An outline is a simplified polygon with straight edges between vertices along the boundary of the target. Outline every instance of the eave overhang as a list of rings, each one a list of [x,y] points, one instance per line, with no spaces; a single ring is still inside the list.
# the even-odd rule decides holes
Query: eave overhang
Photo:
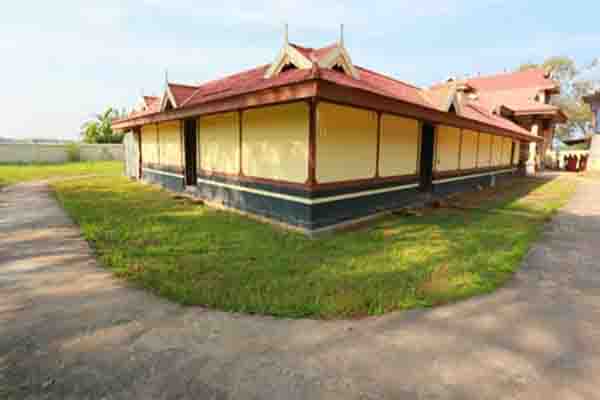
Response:
[[[506,117],[523,118],[532,117],[536,117],[544,119],[548,119],[556,123],[566,123],[568,120],[568,118],[561,109],[557,107],[554,109],[545,108],[541,109],[533,109],[535,108],[527,109],[515,110],[507,106],[503,105],[499,108],[501,115]]]
[[[466,118],[453,113],[445,112],[383,95],[359,88],[344,86],[323,79],[319,77],[312,77],[307,80],[228,97],[186,107],[150,114],[145,114],[122,120],[113,121],[113,129],[122,132],[148,124],[198,117],[204,115],[250,108],[309,99],[329,101],[340,104],[365,108],[379,112],[385,112],[426,121],[436,124],[445,124],[471,130],[481,130],[498,135],[515,138],[520,140],[542,142],[543,138],[529,134],[525,134]]]
[[[316,97],[316,81],[313,79],[304,81],[273,87],[224,98],[165,111],[135,116],[131,118],[113,121],[113,129],[119,132],[123,132],[143,125],[197,117],[217,113],[251,108],[255,107],[289,102]]]

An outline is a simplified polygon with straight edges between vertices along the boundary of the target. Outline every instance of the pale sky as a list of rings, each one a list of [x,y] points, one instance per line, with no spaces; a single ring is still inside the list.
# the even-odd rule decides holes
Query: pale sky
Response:
[[[501,72],[528,61],[538,62],[551,55],[568,55],[582,65],[600,56],[600,2],[596,0],[557,2],[542,0],[420,0],[366,1],[310,0],[298,1],[272,0],[164,1],[154,0],[85,2],[80,0],[30,1],[23,0],[4,3],[0,17],[0,82],[4,92],[0,99],[3,120],[0,137],[26,138],[31,137],[76,138],[81,124],[91,115],[110,106],[131,107],[142,94],[160,94],[166,68],[172,82],[197,83],[270,62],[281,48],[284,22],[290,25],[290,42],[319,48],[337,40],[340,22],[345,24],[345,43],[355,63],[418,85],[427,85],[454,75]]]

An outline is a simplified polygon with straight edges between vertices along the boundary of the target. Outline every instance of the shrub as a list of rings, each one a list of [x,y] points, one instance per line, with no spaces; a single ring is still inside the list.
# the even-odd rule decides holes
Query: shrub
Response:
[[[70,143],[67,147],[67,156],[69,161],[72,162],[77,162],[81,160],[80,148],[79,144],[75,143]]]

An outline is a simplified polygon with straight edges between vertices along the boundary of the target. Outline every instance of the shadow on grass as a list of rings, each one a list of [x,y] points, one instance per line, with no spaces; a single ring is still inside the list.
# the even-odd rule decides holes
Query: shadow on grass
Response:
[[[473,208],[432,210],[421,217],[395,217],[354,232],[346,232],[313,240],[294,233],[287,233],[231,213],[213,210],[184,201],[174,201],[169,193],[133,182],[94,179],[84,182],[65,182],[57,184],[59,198],[69,213],[78,221],[86,238],[93,243],[103,263],[119,275],[159,294],[184,304],[202,305],[226,310],[294,317],[355,317],[384,313],[392,310],[436,305],[491,291],[508,280],[539,233],[543,223],[567,197],[543,188],[553,180],[533,179],[510,180],[493,190],[459,196],[453,199]],[[528,201],[532,194],[543,196],[543,201]],[[549,208],[542,204],[550,198],[557,203]]]
[[[424,393],[437,393],[446,398],[534,397],[549,390],[548,397],[594,398],[597,391],[598,301],[597,263],[589,259],[561,263],[559,250],[527,266],[518,282],[492,295],[433,310],[400,313],[359,321],[327,322],[246,317],[179,307],[143,292],[118,285],[81,253],[82,247],[69,236],[65,246],[62,237],[36,237],[21,245],[28,250],[62,245],[69,258],[61,262],[38,263],[39,271],[18,267],[9,275],[7,267],[33,264],[13,248],[21,243],[0,235],[0,249],[12,253],[4,260],[0,259],[1,271],[16,284],[0,298],[0,393],[9,398],[157,398],[223,398],[244,393],[247,397],[274,398],[292,388],[297,398],[323,398],[334,389],[347,398],[370,392],[382,398],[417,398]],[[110,195],[98,180],[80,194],[72,182],[68,184],[69,194],[62,200],[87,211],[79,216],[83,229],[96,236],[97,244],[115,245],[125,254],[144,255],[139,264],[129,263],[130,270],[154,259],[163,266],[173,257],[179,269],[190,271],[190,279],[197,278],[193,271],[214,262],[209,271],[218,273],[219,258],[238,261],[229,268],[243,269],[245,259],[255,272],[258,268],[237,253],[251,244],[263,250],[275,242],[291,258],[313,261],[307,265],[327,280],[328,274],[318,268],[346,252],[343,265],[359,296],[367,283],[390,280],[403,271],[372,265],[373,272],[353,273],[354,257],[373,257],[383,250],[411,258],[421,249],[407,244],[427,236],[434,244],[429,257],[451,258],[462,240],[474,246],[473,236],[459,219],[471,212],[438,209],[457,214],[394,219],[365,230],[331,237],[322,244],[222,213],[173,202],[161,193],[135,185],[131,194]],[[573,252],[600,231],[600,216],[561,211],[550,229],[543,233],[556,239],[551,244]],[[488,210],[472,217],[471,223],[490,222],[506,214]],[[203,247],[194,242],[183,252],[183,246],[194,232],[215,246]],[[336,255],[296,253],[330,248]],[[389,225],[399,233],[385,237],[382,227]],[[267,276],[277,273],[271,264],[262,266]],[[148,202],[146,210],[128,202],[144,200]],[[211,248],[223,248],[232,254],[211,254]],[[212,224],[231,234],[226,241]],[[371,248],[359,242],[366,238],[378,244]],[[94,229],[94,223],[109,231],[105,236]],[[198,289],[212,290],[208,278]],[[239,233],[235,229],[252,232],[256,239]],[[452,268],[434,267],[442,275]],[[267,254],[277,260],[276,252],[270,249]],[[180,279],[183,272],[177,270],[173,278]],[[158,256],[146,255],[146,250],[157,252]],[[173,284],[166,275],[163,284]]]

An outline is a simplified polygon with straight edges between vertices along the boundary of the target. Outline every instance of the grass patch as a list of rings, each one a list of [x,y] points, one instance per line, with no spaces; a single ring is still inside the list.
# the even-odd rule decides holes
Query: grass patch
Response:
[[[116,176],[123,173],[123,161],[98,161],[96,162],[75,162],[59,164],[0,164],[0,187],[2,186],[24,182],[87,175],[95,174]]]
[[[509,279],[540,232],[543,224],[574,193],[575,181],[566,177],[550,181],[523,178],[509,182],[496,189],[458,197],[453,201],[465,207],[430,210],[421,216],[395,217],[361,230],[342,233],[312,240],[295,233],[284,232],[240,216],[175,199],[168,192],[122,178],[94,178],[53,183],[60,202],[79,224],[85,236],[95,247],[102,262],[119,276],[161,295],[186,305],[201,305],[224,310],[289,317],[340,318],[382,314],[393,310],[433,306],[492,291]]]

